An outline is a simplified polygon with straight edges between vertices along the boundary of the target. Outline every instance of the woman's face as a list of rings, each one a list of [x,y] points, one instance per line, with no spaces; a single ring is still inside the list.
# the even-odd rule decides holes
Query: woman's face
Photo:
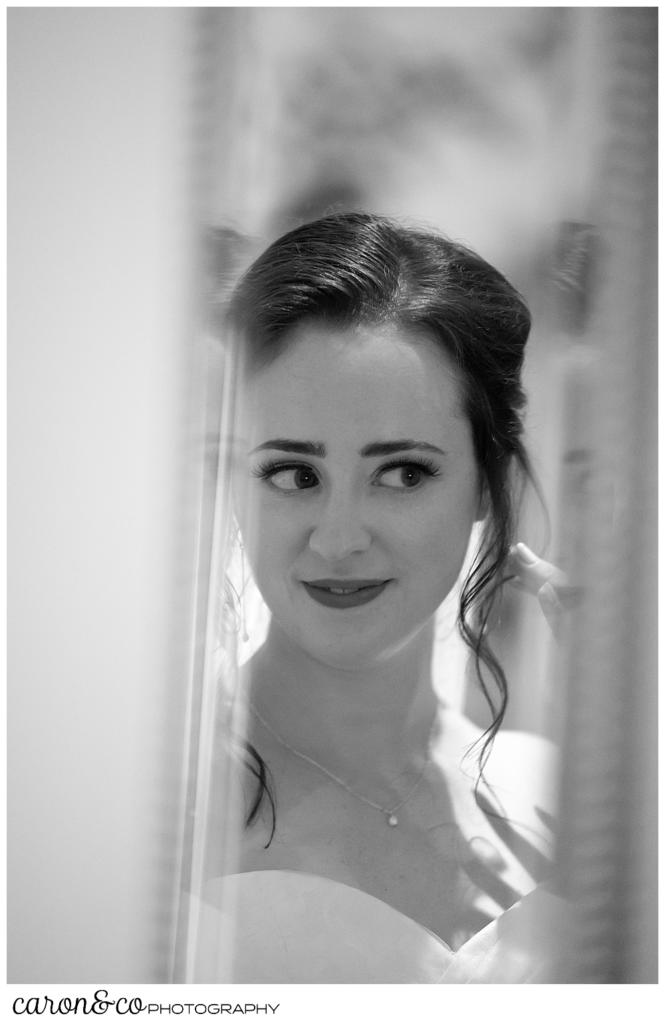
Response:
[[[297,326],[277,360],[250,376],[241,395],[238,515],[254,577],[273,616],[273,624],[291,643],[319,661],[342,668],[376,663],[402,648],[426,626],[454,584],[463,563],[472,524],[480,516],[481,486],[469,423],[462,410],[461,391],[451,364],[433,339],[391,326],[341,329],[315,323]]]

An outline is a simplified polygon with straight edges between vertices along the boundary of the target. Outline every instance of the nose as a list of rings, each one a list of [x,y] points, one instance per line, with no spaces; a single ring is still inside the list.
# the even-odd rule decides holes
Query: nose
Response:
[[[371,544],[371,535],[363,521],[361,510],[358,504],[351,496],[331,495],[324,506],[310,535],[309,546],[312,551],[329,563],[338,562],[354,554],[366,551]]]

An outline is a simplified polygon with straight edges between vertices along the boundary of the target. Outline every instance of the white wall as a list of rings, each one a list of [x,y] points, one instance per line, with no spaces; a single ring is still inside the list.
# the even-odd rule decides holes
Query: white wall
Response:
[[[183,499],[179,479],[185,421],[187,252],[185,243],[186,109],[188,12],[181,9],[15,8],[9,11],[8,55],[9,165],[9,631],[8,978],[9,982],[164,981],[167,963],[180,769],[186,638],[181,627],[180,600],[187,607],[188,526],[177,510]]]

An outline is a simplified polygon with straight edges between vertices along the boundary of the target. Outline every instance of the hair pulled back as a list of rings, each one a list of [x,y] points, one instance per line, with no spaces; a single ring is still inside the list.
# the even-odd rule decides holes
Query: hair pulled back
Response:
[[[246,272],[232,293],[226,320],[242,347],[242,356],[249,372],[273,361],[287,345],[290,330],[306,319],[336,327],[394,325],[407,331],[424,330],[437,341],[457,369],[487,502],[487,512],[477,553],[461,589],[458,625],[462,637],[473,653],[477,677],[492,714],[492,722],[483,735],[480,759],[481,774],[493,740],[505,716],[508,696],[506,677],[488,642],[488,626],[502,583],[502,573],[514,535],[518,502],[531,471],[522,438],[525,398],[520,375],[532,318],[522,298],[502,274],[468,248],[434,233],[407,228],[390,220],[365,213],[334,214],[293,229],[268,247]]]

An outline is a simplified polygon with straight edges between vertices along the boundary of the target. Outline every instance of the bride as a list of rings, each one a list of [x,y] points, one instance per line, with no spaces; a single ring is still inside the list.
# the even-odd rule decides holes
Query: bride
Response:
[[[242,672],[246,732],[235,764],[235,825],[241,837],[236,868],[224,876],[212,853],[203,907],[206,921],[221,911],[233,915],[233,967],[223,977],[209,954],[199,980],[259,982],[528,981],[546,977],[549,922],[557,900],[542,887],[552,849],[551,751],[544,740],[499,731],[508,696],[506,677],[490,646],[490,628],[508,576],[539,595],[547,612],[556,604],[557,571],[515,542],[516,504],[531,471],[522,438],[520,371],[531,318],[520,296],[499,272],[461,245],[367,214],[332,215],[292,231],[269,247],[240,280],[230,302],[226,326],[240,360],[233,466],[233,500],[243,551],[271,615],[267,638]],[[494,718],[485,733],[437,697],[430,677],[435,614],[461,574],[473,530],[480,539],[460,588],[458,624]],[[229,818],[218,822],[220,847]]]

